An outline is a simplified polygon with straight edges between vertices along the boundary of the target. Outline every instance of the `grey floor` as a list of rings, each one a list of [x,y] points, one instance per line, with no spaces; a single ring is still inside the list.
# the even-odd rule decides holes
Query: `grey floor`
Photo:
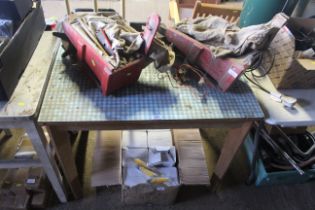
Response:
[[[49,209],[53,210],[88,209],[100,210],[107,209],[200,209],[245,210],[273,210],[315,210],[314,191],[315,184],[313,183],[291,186],[263,187],[260,188],[244,186],[243,185],[228,189],[217,194],[214,194],[201,189],[187,189],[182,194],[189,192],[193,195],[182,195],[178,202],[171,206],[125,206],[120,203],[120,190],[116,188],[112,189],[110,188],[94,196],[88,197],[79,201],[74,201],[67,204],[59,205]]]

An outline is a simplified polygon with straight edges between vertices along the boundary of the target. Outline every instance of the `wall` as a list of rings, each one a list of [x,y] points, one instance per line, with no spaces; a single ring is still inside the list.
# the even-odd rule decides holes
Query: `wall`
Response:
[[[145,22],[147,18],[152,12],[156,12],[160,14],[163,22],[167,21],[169,16],[168,4],[168,0],[125,0],[125,12],[127,21],[141,22]],[[62,18],[66,13],[65,1],[60,0],[42,0],[42,4],[45,12],[45,17],[50,17],[54,16],[58,18]],[[120,13],[120,0],[99,0],[99,8],[111,8],[115,10]],[[93,0],[70,0],[71,9],[76,8],[80,8],[84,7],[93,8]]]

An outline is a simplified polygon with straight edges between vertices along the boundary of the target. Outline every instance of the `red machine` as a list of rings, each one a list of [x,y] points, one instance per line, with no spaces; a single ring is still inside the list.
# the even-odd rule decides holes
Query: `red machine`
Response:
[[[76,54],[78,59],[85,62],[90,68],[93,72],[98,80],[100,84],[103,95],[107,95],[118,89],[128,85],[136,82],[140,75],[142,70],[145,66],[149,64],[146,59],[148,53],[160,24],[160,19],[159,15],[154,14],[149,17],[144,30],[141,34],[144,41],[143,45],[141,49],[141,57],[133,61],[122,67],[116,68],[106,61],[103,56],[90,41],[82,36],[73,26],[70,21],[71,17],[67,17],[69,19],[63,22],[63,26],[64,32],[68,39],[76,50]]]
[[[207,73],[217,82],[216,86],[217,86],[223,91],[227,91],[243,72],[245,68],[244,66],[231,59],[215,58],[212,54],[210,49],[206,46],[185,34],[175,29],[171,28],[163,28],[161,31],[168,41],[174,44],[186,57],[189,63],[197,66]]]

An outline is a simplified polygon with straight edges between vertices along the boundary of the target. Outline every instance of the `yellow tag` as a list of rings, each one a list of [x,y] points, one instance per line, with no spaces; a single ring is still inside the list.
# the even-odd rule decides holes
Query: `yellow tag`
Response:
[[[22,107],[26,105],[25,104],[24,102],[18,102],[18,105]]]
[[[139,168],[142,173],[150,177],[153,177],[158,175],[149,169],[141,166]]]
[[[147,166],[145,162],[140,159],[136,158],[137,159],[134,159],[135,164],[137,164],[137,166],[141,166],[146,168]]]
[[[153,178],[149,181],[153,184],[163,184],[169,181],[169,179],[165,177],[156,177],[158,178]]]

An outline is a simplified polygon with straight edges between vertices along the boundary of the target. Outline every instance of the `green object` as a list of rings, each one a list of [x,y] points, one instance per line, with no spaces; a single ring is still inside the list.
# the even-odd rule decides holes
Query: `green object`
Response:
[[[272,185],[293,184],[304,183],[315,179],[315,169],[311,169],[305,170],[305,174],[304,175],[300,175],[297,171],[293,170],[281,171],[268,172],[266,169],[264,164],[261,158],[258,158],[256,165],[255,172],[256,176],[255,185],[257,186]],[[250,162],[253,160],[254,144],[251,138],[248,135],[244,143],[247,156]]]
[[[272,19],[274,15],[282,11],[288,15],[290,16],[298,2],[298,0],[249,0],[245,0],[244,3],[243,9],[241,13],[240,20],[240,26],[242,27],[259,24],[267,22]]]

